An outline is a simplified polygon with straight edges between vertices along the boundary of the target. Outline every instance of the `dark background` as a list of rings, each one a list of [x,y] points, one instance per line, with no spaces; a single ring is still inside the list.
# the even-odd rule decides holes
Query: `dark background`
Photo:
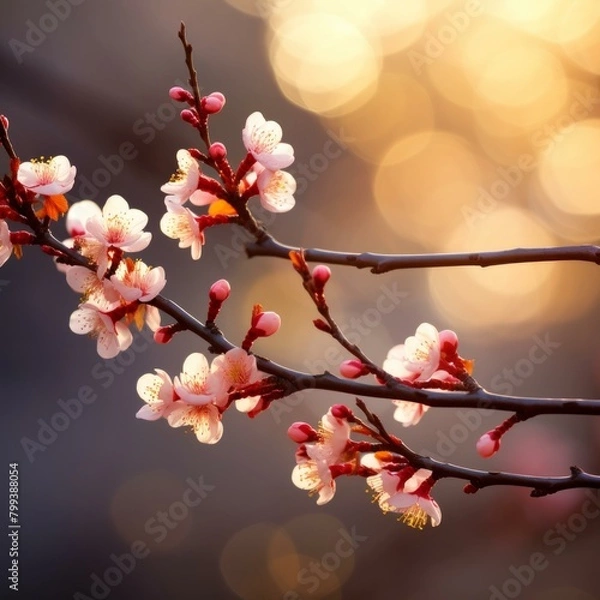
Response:
[[[316,421],[339,396],[308,393],[252,420],[232,410],[224,416],[225,435],[217,446],[201,446],[189,432],[134,419],[141,402],[134,391],[138,376],[160,366],[175,376],[190,351],[207,351],[204,342],[184,335],[159,348],[137,333],[135,349],[110,362],[99,359],[93,341],[70,333],[67,320],[79,301],[45,255],[27,247],[22,261],[11,259],[0,272],[0,393],[2,417],[1,453],[6,462],[20,463],[20,597],[30,599],[92,597],[92,585],[120,556],[143,543],[149,550],[107,595],[110,599],[315,598],[432,600],[494,597],[494,585],[507,597],[531,600],[598,600],[598,518],[580,517],[586,493],[578,491],[532,500],[524,490],[490,489],[465,497],[458,481],[441,482],[434,491],[444,513],[440,528],[413,531],[371,505],[362,481],[340,481],[334,501],[322,508],[289,482],[295,450],[285,431],[296,420]],[[420,48],[448,12],[465,8],[463,3],[419,3],[432,13],[411,45],[381,59],[387,67],[425,91],[435,117],[429,129],[443,136],[424,171],[422,198],[402,179],[407,173],[391,174],[398,193],[397,220],[378,208],[376,178],[384,150],[365,160],[370,147],[356,132],[393,133],[400,140],[415,133],[409,119],[389,125],[384,119],[408,109],[410,85],[389,96],[387,108],[320,116],[286,100],[270,65],[268,18],[249,15],[224,1],[83,1],[43,38],[28,32],[50,13],[49,2],[4,0],[0,8],[0,111],[10,118],[12,139],[21,158],[65,153],[77,167],[79,176],[69,199],[91,198],[101,204],[114,192],[149,214],[154,241],[144,255],[146,262],[167,268],[167,296],[203,318],[209,284],[227,276],[234,291],[220,322],[229,340],[241,341],[255,302],[282,314],[282,332],[257,346],[257,352],[304,370],[333,369],[343,357],[328,338],[310,327],[313,311],[288,263],[272,259],[244,259],[234,230],[211,230],[199,263],[159,233],[158,223],[164,210],[160,188],[174,170],[176,149],[196,144],[191,130],[178,119],[166,91],[187,77],[177,33],[180,21],[186,21],[204,93],[219,90],[228,97],[224,112],[213,120],[213,138],[227,144],[232,162],[242,158],[241,131],[247,115],[256,110],[283,125],[285,141],[294,145],[298,164],[309,162],[342,126],[360,139],[304,185],[292,213],[267,218],[276,237],[291,244],[387,252],[451,250],[450,228],[459,237],[468,215],[461,207],[475,205],[461,186],[428,195],[434,184],[453,170],[458,144],[442,134],[462,136],[482,181],[493,182],[495,166],[509,166],[528,148],[517,135],[493,148],[476,123],[484,108],[459,106],[434,90],[435,73],[415,76],[407,51]],[[458,331],[463,356],[476,358],[476,376],[483,385],[508,394],[597,397],[599,355],[597,304],[599,290],[597,266],[572,264],[550,271],[489,270],[483,284],[456,268],[433,280],[430,272],[397,272],[375,277],[366,272],[334,269],[330,297],[341,322],[360,336],[364,349],[377,361],[425,320]],[[500,422],[502,415],[455,409],[430,412],[418,428],[404,432],[409,445],[454,462],[541,474],[566,474],[571,463],[597,470],[600,429],[593,419],[544,417],[514,429],[498,456],[486,464],[473,451],[477,437]],[[535,174],[527,173],[527,183],[500,202],[533,220],[493,223],[493,242],[498,248],[539,243],[596,243],[599,232],[590,206],[568,225],[571,238],[557,233],[562,218],[546,218],[543,194],[535,193]],[[161,511],[178,511],[191,479],[215,487],[164,535],[155,527]],[[597,87],[597,75],[547,40],[538,42],[564,65],[571,86]],[[39,433],[62,409],[60,404],[80,394],[96,397],[56,435]],[[400,305],[385,315],[374,308],[385,290],[400,290]],[[530,363],[530,349],[545,339],[557,344],[540,364]],[[346,532],[359,536],[353,552],[335,553]],[[374,401],[371,405],[394,427],[388,402]],[[136,149],[131,161],[114,158],[127,141]],[[310,561],[323,561],[322,577],[306,578]],[[438,68],[448,65],[460,40],[435,61]],[[271,3],[276,18],[294,3]],[[594,165],[577,175],[594,184]],[[517,369],[524,375],[511,383],[504,369]],[[473,236],[466,244],[488,243],[486,229],[482,237]],[[45,447],[27,452],[31,440]],[[99,172],[109,165],[115,171],[108,177]],[[562,107],[546,120],[555,124]],[[522,127],[531,134],[540,122]],[[56,235],[67,237],[59,222]]]

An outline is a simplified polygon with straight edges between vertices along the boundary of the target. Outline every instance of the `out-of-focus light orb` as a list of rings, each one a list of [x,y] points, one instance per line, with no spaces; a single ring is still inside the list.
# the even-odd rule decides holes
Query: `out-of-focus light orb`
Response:
[[[381,75],[374,95],[358,109],[351,113],[328,121],[328,124],[343,131],[352,152],[371,163],[380,164],[389,146],[399,137],[419,131],[432,131],[434,124],[434,110],[430,96],[426,89],[412,77],[389,70],[384,70]]]
[[[416,133],[399,140],[388,151],[382,159],[382,163],[375,176],[373,184],[374,196],[378,207],[387,224],[402,238],[420,242],[430,250],[439,250],[443,243],[445,233],[464,222],[463,207],[475,202],[480,194],[483,183],[481,167],[468,143],[458,136],[449,133],[428,131]]]
[[[571,10],[565,14],[565,20],[559,31],[559,38],[567,37],[567,41],[561,41],[563,49],[569,58],[581,68],[595,74],[600,74],[600,3],[595,2],[594,8],[587,6],[587,11],[577,7],[577,3],[572,3]],[[579,36],[570,37],[574,30],[580,32]],[[585,29],[581,27],[586,20],[589,26]]]
[[[557,22],[563,7],[570,0],[536,0],[528,3],[521,0],[494,0],[486,4],[486,12],[505,21],[512,26],[518,27],[528,33],[546,38],[550,38],[554,35]]]
[[[193,509],[183,502],[183,496],[186,489],[186,484],[167,471],[157,470],[142,473],[122,483],[116,491],[111,502],[110,512],[116,529],[121,538],[130,545],[137,540],[143,541],[153,554],[173,551],[184,541],[191,531],[193,523]],[[157,513],[159,509],[167,513],[167,517],[174,526],[168,530],[159,520]]]
[[[231,536],[222,551],[220,559],[220,570],[227,585],[236,595],[244,600],[254,600],[258,598],[279,598],[286,591],[273,579],[269,555],[269,549],[276,539],[276,547],[285,552],[286,556],[294,556],[294,543],[281,529],[269,523],[258,523],[240,530]],[[292,569],[299,563],[292,560],[285,566]]]
[[[537,320],[547,307],[555,290],[556,266],[551,263],[533,263],[529,264],[494,266],[483,269],[479,267],[433,269],[429,271],[429,288],[437,309],[444,318],[464,329],[485,329],[496,327],[497,334],[508,333],[510,326],[519,326],[519,331],[537,327]],[[556,245],[556,239],[542,227],[533,216],[519,208],[508,206],[499,206],[494,210],[483,215],[475,222],[460,224],[446,239],[444,251],[449,252],[479,251]]]
[[[375,89],[381,65],[381,54],[373,40],[369,39],[354,23],[339,16],[325,12],[318,12],[290,17],[273,26],[269,46],[271,64],[279,86],[289,100],[310,111],[321,114],[342,114],[368,99]]]
[[[572,124],[557,135],[541,158],[538,171],[540,181],[547,198],[563,212],[584,216],[600,216],[600,199],[598,193],[600,189],[600,172],[599,165],[600,145],[600,119],[586,119]]]

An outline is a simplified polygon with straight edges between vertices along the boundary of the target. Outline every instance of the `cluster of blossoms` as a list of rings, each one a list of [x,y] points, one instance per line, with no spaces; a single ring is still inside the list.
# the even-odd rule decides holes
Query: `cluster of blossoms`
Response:
[[[156,369],[155,374],[149,373],[145,374],[138,380],[137,391],[146,404],[137,413],[138,418],[154,421],[164,417],[171,427],[190,426],[200,442],[210,444],[218,443],[223,433],[222,414],[232,403],[231,394],[260,380],[261,375],[256,366],[256,359],[241,348],[234,348],[226,353],[215,357],[210,365],[202,353],[193,353],[185,359],[181,373],[173,379],[163,370]],[[262,398],[258,396],[248,396],[235,400],[236,407],[240,412],[251,413],[256,408]]]
[[[292,146],[281,142],[282,132],[280,125],[273,121],[266,121],[260,111],[249,115],[241,137],[248,153],[234,172],[227,158],[227,149],[222,142],[211,143],[206,154],[197,149],[180,149],[177,154],[178,169],[160,190],[166,194],[165,205],[167,210],[160,222],[161,231],[170,238],[179,240],[179,248],[190,248],[192,258],[196,260],[200,258],[205,240],[204,231],[207,227],[223,223],[234,222],[239,210],[244,210],[247,201],[253,196],[258,195],[262,205],[266,210],[277,213],[287,212],[293,208],[296,183],[292,175],[282,170],[294,162],[294,152]],[[220,112],[225,103],[225,97],[217,91],[201,98],[199,109],[195,107],[195,100],[192,94],[180,87],[170,89],[171,97],[190,106],[181,112],[182,119],[198,129],[207,141],[207,116]],[[198,215],[184,205],[187,201],[196,206],[208,206],[208,214]],[[220,181],[206,175],[201,168],[202,162],[214,168],[218,173]]]
[[[375,498],[383,512],[398,512],[400,520],[412,527],[422,529],[430,518],[432,526],[437,526],[441,521],[441,510],[429,493],[435,481],[430,470],[416,469],[409,465],[405,458],[385,451],[376,451],[377,445],[369,442],[351,440],[352,431],[368,435],[363,425],[357,423],[351,410],[343,405],[335,405],[322,417],[317,431],[306,422],[295,422],[288,430],[289,437],[299,445],[296,454],[296,466],[292,473],[292,481],[299,488],[318,495],[317,504],[321,505],[329,502],[335,494],[337,478],[342,475],[365,477],[368,485],[372,490]]]

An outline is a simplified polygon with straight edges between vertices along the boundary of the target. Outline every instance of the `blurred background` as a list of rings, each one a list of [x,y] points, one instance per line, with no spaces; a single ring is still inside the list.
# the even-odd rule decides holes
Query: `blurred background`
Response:
[[[435,252],[596,243],[600,237],[600,107],[600,4],[595,0],[460,0],[270,0],[184,1],[3,0],[0,10],[0,111],[10,118],[12,139],[21,158],[65,154],[79,168],[71,200],[90,198],[101,204],[115,192],[149,214],[154,240],[143,258],[167,269],[166,295],[203,319],[209,284],[226,276],[234,288],[220,323],[229,340],[240,343],[256,302],[283,315],[281,333],[255,346],[261,355],[306,371],[334,370],[346,356],[309,322],[316,314],[287,261],[243,256],[244,235],[232,229],[209,229],[203,258],[197,263],[158,230],[164,207],[160,187],[176,168],[175,151],[198,143],[166,92],[187,80],[177,29],[186,21],[203,92],[222,91],[229,99],[223,112],[212,120],[212,137],[227,145],[232,163],[242,158],[241,130],[249,113],[258,110],[283,125],[284,140],[295,147],[296,209],[285,216],[257,212],[277,238],[290,244],[352,251]],[[413,531],[370,504],[363,481],[340,480],[334,501],[322,508],[290,482],[295,446],[285,434],[294,420],[316,421],[339,396],[308,392],[286,400],[253,420],[229,410],[223,440],[216,446],[201,446],[189,432],[134,419],[142,403],[135,392],[137,377],[159,366],[175,376],[190,351],[207,351],[204,342],[182,334],[168,346],[154,347],[139,333],[131,350],[108,362],[97,357],[94,342],[69,332],[67,320],[79,301],[46,256],[28,248],[22,261],[10,260],[0,271],[2,457],[20,463],[20,589],[23,598],[101,598],[384,599],[599,600],[597,550],[600,537],[600,494],[578,491],[532,500],[524,490],[490,488],[466,497],[458,481],[441,481],[434,490],[444,515],[439,528]],[[597,397],[599,393],[598,267],[585,262],[394,272],[382,276],[334,267],[329,300],[340,323],[377,362],[425,321],[458,331],[463,356],[475,359],[475,376],[486,388],[504,394]],[[510,431],[499,454],[486,463],[474,452],[478,436],[501,422],[503,415],[486,410],[431,410],[417,428],[399,432],[414,449],[469,466],[552,475],[565,475],[572,464],[597,472],[600,428],[594,419],[542,417]],[[369,405],[394,427],[390,402],[375,400]]]

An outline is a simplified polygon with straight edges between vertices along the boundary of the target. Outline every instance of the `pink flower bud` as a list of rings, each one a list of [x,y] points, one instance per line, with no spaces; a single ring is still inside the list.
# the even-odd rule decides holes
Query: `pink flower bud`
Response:
[[[0,121],[4,129],[7,130],[9,129],[9,122],[8,118],[4,115],[0,115]]]
[[[169,96],[174,100],[180,102],[189,102],[193,100],[193,96],[190,92],[179,86],[174,86],[169,91]]]
[[[208,152],[210,157],[216,161],[220,161],[224,159],[227,155],[227,150],[225,145],[220,142],[214,142],[209,148]]]
[[[225,97],[222,93],[218,92],[214,92],[202,98],[201,99],[201,106],[206,114],[215,114],[221,111],[226,101]]]
[[[339,371],[342,376],[349,379],[355,379],[362,376],[367,374],[368,372],[365,367],[365,365],[360,361],[355,359],[351,359],[342,362],[339,367]]]
[[[500,446],[500,440],[495,437],[493,433],[488,432],[481,436],[476,445],[477,452],[484,458],[488,458],[492,456],[499,450]]]
[[[450,330],[444,330],[439,333],[439,338],[440,348],[443,353],[452,355],[456,353],[458,346],[458,339],[457,335],[454,331]]]
[[[192,126],[196,126],[200,123],[197,115],[194,110],[187,109],[183,109],[180,114],[182,120],[192,125]]]
[[[342,419],[346,420],[353,416],[352,410],[346,406],[342,404],[335,404],[330,409],[331,413],[335,418]]]
[[[224,279],[222,279],[212,284],[209,293],[209,297],[211,301],[224,302],[229,296],[231,291],[231,287],[228,281]]]
[[[287,433],[290,438],[293,441],[300,444],[308,442],[318,441],[318,433],[312,426],[304,422],[295,422],[288,428]]]
[[[174,335],[175,331],[171,325],[167,325],[159,328],[155,331],[153,337],[155,342],[159,344],[165,344],[169,343],[172,339]]]
[[[330,268],[325,265],[317,265],[312,272],[312,276],[313,280],[318,287],[322,290],[327,282],[331,276],[331,272]]]
[[[281,323],[281,318],[277,313],[270,311],[258,313],[253,324],[254,329],[258,331],[262,337],[267,337],[273,335],[280,329]]]

